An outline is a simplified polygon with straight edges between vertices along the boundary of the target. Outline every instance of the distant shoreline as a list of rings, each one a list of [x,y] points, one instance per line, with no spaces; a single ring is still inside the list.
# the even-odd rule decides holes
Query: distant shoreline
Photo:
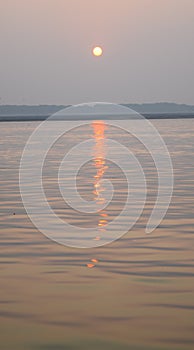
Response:
[[[9,115],[1,116],[0,114],[0,122],[28,122],[39,121],[43,121],[49,118],[51,116],[49,115],[22,115],[24,116],[17,115],[13,115],[7,116]],[[194,118],[194,113],[190,114],[184,113],[165,113],[163,114],[160,113],[156,114],[142,114],[145,118],[149,120],[160,119],[190,119]],[[107,120],[113,120],[117,119],[126,120],[130,118],[127,116],[119,116],[109,115],[102,115],[82,116],[78,116],[74,115],[76,116],[68,116],[64,119],[61,120],[64,120],[68,121],[79,120]],[[59,119],[56,115],[56,121],[61,119]],[[137,119],[136,118],[136,117],[132,118],[129,119]]]
[[[50,116],[54,114],[62,112],[69,107],[75,107],[80,106],[82,112],[85,104],[87,112],[88,106],[93,105],[106,104],[111,104],[117,106],[126,107],[130,109],[129,114],[134,112],[143,115],[149,119],[156,119],[161,118],[166,119],[166,115],[172,118],[179,118],[183,116],[189,118],[194,115],[194,105],[190,105],[173,103],[169,102],[147,103],[138,104],[130,103],[120,103],[94,102],[84,103],[77,105],[6,105],[0,104],[0,116],[1,120],[7,118],[16,118],[23,121],[24,119],[35,120],[44,120]],[[102,114],[105,110],[101,109]],[[97,108],[98,111],[98,105]]]

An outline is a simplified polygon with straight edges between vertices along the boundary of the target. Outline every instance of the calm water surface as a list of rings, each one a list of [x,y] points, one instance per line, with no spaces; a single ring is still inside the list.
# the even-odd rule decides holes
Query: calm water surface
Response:
[[[54,211],[63,219],[80,227],[99,227],[99,233],[95,239],[100,240],[106,230],[106,224],[118,215],[126,199],[126,180],[121,170],[106,159],[105,138],[110,136],[128,146],[138,158],[146,174],[148,189],[147,202],[141,217],[131,231],[120,239],[106,246],[90,249],[78,249],[65,247],[51,241],[40,233],[32,224],[23,207],[18,186],[20,157],[26,141],[38,123],[2,122],[0,126],[1,159],[0,188],[0,243],[1,247],[0,262],[0,336],[2,349],[35,349],[59,349],[133,349],[131,350],[160,349],[193,349],[194,343],[194,243],[194,119],[188,120],[158,120],[152,121],[163,137],[168,147],[173,163],[175,180],[173,198],[167,214],[158,228],[151,234],[145,234],[145,226],[156,198],[157,184],[157,176],[152,159],[141,144],[123,132],[107,126],[105,122],[93,123],[64,137],[48,155],[43,173],[45,193]],[[115,194],[112,202],[106,209],[94,215],[82,215],[66,205],[59,193],[57,186],[57,170],[64,153],[74,145],[89,137],[94,137],[96,143],[92,151],[93,160],[81,168],[78,174],[78,188],[81,196],[85,199],[103,202],[104,186],[98,186],[98,181],[103,178],[110,178],[115,188]],[[33,191],[29,181],[29,190]]]

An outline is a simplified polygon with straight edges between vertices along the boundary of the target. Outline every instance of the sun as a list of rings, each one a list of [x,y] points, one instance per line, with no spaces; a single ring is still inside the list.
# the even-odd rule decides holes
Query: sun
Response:
[[[102,56],[103,52],[102,48],[99,46],[95,46],[97,47],[94,47],[92,51],[94,56],[98,57],[101,56]]]

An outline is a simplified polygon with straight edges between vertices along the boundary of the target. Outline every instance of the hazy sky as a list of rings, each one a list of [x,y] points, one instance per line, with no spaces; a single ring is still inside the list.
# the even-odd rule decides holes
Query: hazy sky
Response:
[[[157,102],[164,101],[194,104],[194,0],[0,0],[0,104],[73,104],[92,101],[122,102]],[[102,45],[105,54],[100,58],[94,58],[91,53],[92,46],[97,45]]]

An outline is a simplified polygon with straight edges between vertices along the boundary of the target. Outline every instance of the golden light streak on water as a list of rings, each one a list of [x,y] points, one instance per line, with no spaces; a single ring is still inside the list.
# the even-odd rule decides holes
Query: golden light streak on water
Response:
[[[94,155],[93,162],[94,166],[96,169],[96,173],[94,176],[94,189],[93,194],[95,195],[94,200],[100,205],[101,205],[105,202],[105,198],[103,197],[103,193],[105,190],[104,186],[102,186],[101,180],[102,180],[108,168],[105,157],[106,157],[105,142],[105,135],[106,125],[104,121],[99,121],[97,122],[92,122],[93,134],[93,136],[95,140]],[[105,228],[108,222],[108,214],[107,214],[105,210],[99,212],[99,216],[100,216],[98,223],[99,231],[103,226],[105,232]],[[100,236],[99,235],[98,239],[95,240],[100,240]],[[107,219],[102,219],[106,217]]]

